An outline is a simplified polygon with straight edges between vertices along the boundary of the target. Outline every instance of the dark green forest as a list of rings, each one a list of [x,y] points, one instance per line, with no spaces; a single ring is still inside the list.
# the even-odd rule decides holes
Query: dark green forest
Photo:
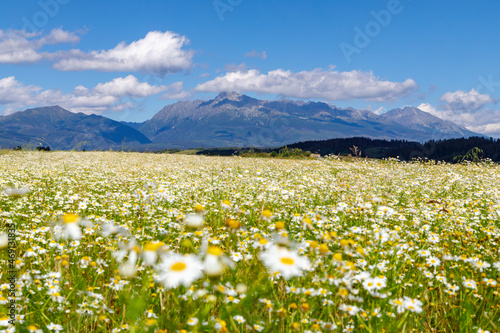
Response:
[[[221,156],[242,155],[263,155],[287,157],[292,156],[304,156],[312,154],[329,155],[347,155],[380,159],[385,158],[397,158],[401,160],[410,161],[414,159],[427,159],[450,162],[460,162],[465,160],[484,159],[488,158],[496,162],[500,162],[500,139],[476,137],[441,140],[429,140],[425,144],[403,140],[383,140],[360,137],[301,142],[277,148],[239,148],[207,149],[201,150],[196,154]]]

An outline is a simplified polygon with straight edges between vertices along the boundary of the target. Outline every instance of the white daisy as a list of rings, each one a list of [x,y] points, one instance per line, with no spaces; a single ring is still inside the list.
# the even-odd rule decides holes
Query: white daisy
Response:
[[[308,258],[298,255],[298,253],[288,250],[288,249],[276,246],[272,246],[269,250],[260,254],[260,258],[264,264],[270,271],[272,273],[278,272],[286,279],[296,276],[302,276],[303,271],[310,269],[311,265]]]
[[[158,279],[168,288],[175,288],[182,284],[187,287],[191,285],[195,281],[203,276],[202,273],[203,266],[199,259],[193,255],[183,255],[175,253],[176,254],[171,254],[162,256],[162,262],[157,265],[159,273]]]

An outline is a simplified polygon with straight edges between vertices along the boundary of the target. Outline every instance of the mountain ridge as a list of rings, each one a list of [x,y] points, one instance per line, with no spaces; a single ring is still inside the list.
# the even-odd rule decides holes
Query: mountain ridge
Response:
[[[233,92],[222,92],[210,100],[179,101],[165,106],[150,119],[143,122],[119,122],[102,116],[71,112],[59,106],[33,108],[0,117],[0,146],[23,145],[41,138],[55,149],[71,149],[85,142],[89,149],[106,149],[119,147],[126,143],[128,147],[138,150],[158,150],[166,148],[217,147],[276,147],[304,141],[363,136],[374,139],[399,139],[422,142],[432,139],[445,139],[457,137],[483,136],[451,122],[439,118],[415,107],[406,107],[393,109],[379,116],[371,111],[351,108],[342,108],[322,102],[314,101],[298,101],[286,99],[272,101],[259,99]]]

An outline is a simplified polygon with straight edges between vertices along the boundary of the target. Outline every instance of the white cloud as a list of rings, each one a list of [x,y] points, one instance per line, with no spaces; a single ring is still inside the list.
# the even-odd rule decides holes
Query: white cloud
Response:
[[[167,86],[165,90],[167,91],[162,97],[161,95],[161,99],[168,100],[175,100],[184,99],[190,96],[191,94],[183,89],[183,82],[179,81],[174,83]]]
[[[439,113],[436,108],[432,105],[428,103],[421,103],[417,108],[421,110],[432,114],[435,115]]]
[[[483,108],[485,104],[493,103],[497,102],[487,94],[481,94],[474,89],[469,92],[459,90],[454,92],[447,92],[441,97],[441,101],[446,103],[444,108],[458,112],[472,112],[477,111]]]
[[[436,107],[428,103],[423,103],[418,106],[419,109],[430,113],[442,119],[450,121],[466,128],[474,132],[500,138],[500,111],[485,109],[481,109],[468,112],[456,112],[456,110],[448,108],[442,108]]]
[[[442,119],[448,120],[465,127],[474,132],[496,137],[500,137],[500,111],[491,110],[484,106],[490,103],[496,103],[496,100],[487,94],[481,94],[474,89],[469,92],[460,90],[453,92],[447,92],[441,97],[440,101],[445,103],[436,107],[428,103],[423,103],[418,106],[421,110],[428,112]]]
[[[224,71],[227,72],[244,72],[248,71],[248,68],[244,61],[243,63],[239,64],[240,65],[232,64],[228,64],[224,65]]]
[[[250,52],[246,52],[244,55],[244,57],[253,58],[267,59],[267,56],[266,51],[263,51],[262,53],[255,50],[254,50]]]
[[[417,90],[418,86],[414,80],[408,79],[403,82],[382,81],[371,73],[355,70],[348,72],[338,72],[333,70],[325,71],[319,69],[294,73],[280,69],[271,71],[266,74],[261,73],[256,69],[244,71],[229,72],[210,81],[197,85],[194,91],[205,92],[236,91],[241,92],[251,92],[277,94],[287,97],[307,99],[316,98],[327,100],[350,100],[361,99],[378,102],[386,102],[395,100],[400,97],[405,96]]]
[[[54,68],[64,71],[81,71],[85,70],[108,71],[121,71],[144,72],[153,73],[159,75],[178,72],[190,69],[192,64],[193,51],[183,49],[183,46],[188,44],[189,40],[185,37],[169,31],[165,32],[155,31],[151,31],[142,39],[133,42],[129,44],[122,42],[112,49],[108,50],[94,51],[87,53],[78,50],[74,50],[62,54],[62,59],[54,64]]]
[[[53,29],[47,36],[41,36],[41,34],[28,33],[18,30],[0,30],[0,63],[16,64],[37,62],[52,55],[38,51],[45,45],[50,45],[68,43],[77,43],[80,39],[76,32],[68,32],[61,29]]]
[[[134,103],[126,98],[142,98],[155,95],[168,90],[170,86],[153,86],[145,82],[139,82],[136,77],[129,75],[130,76],[117,78],[107,83],[101,83],[90,89],[83,86],[77,86],[71,93],[66,94],[59,90],[52,89],[44,90],[41,87],[29,85],[25,85],[18,81],[12,76],[0,80],[0,104],[5,108],[4,113],[8,114],[29,107],[38,106],[59,105],[72,111],[79,112],[100,114],[105,111],[119,111],[133,107]]]
[[[167,87],[163,86],[152,86],[146,82],[140,83],[135,76],[131,75],[124,77],[116,78],[109,82],[105,83],[99,83],[94,89],[95,92],[100,93],[104,95],[109,95],[117,97],[146,97],[154,95],[159,93],[165,91]]]

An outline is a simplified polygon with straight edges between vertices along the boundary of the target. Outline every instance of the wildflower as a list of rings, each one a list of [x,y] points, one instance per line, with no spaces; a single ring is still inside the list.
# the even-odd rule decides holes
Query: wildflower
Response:
[[[235,315],[234,317],[233,315],[233,318],[237,323],[242,324],[246,322],[245,318],[243,316],[239,315]]]
[[[404,298],[403,305],[405,308],[413,312],[417,313],[421,313],[422,311],[422,304],[423,304],[420,300],[416,299],[413,299],[405,296]]]
[[[223,200],[221,203],[221,207],[226,210],[228,210],[232,208],[231,202],[227,200]]]
[[[75,214],[69,213],[64,215],[60,218],[61,222],[65,225],[63,227],[62,238],[66,239],[79,240],[82,238],[82,234],[79,226],[79,222],[82,220]]]
[[[57,324],[55,324],[51,322],[49,325],[46,325],[47,329],[51,331],[59,331],[63,330],[63,327],[61,325]]]
[[[303,270],[309,270],[311,266],[309,261],[306,257],[300,256],[295,252],[291,251],[287,249],[276,246],[272,246],[268,251],[260,253],[260,258],[264,264],[273,273],[277,271],[287,280],[292,277],[297,276],[302,276]]]
[[[438,258],[434,257],[428,257],[426,260],[427,264],[433,267],[436,267],[440,265],[441,263],[441,262]]]
[[[9,319],[9,317],[3,316],[1,317],[0,318],[0,326],[4,326],[6,327],[10,326]]]
[[[273,215],[271,211],[266,209],[267,210],[263,210],[261,215],[263,219],[268,221],[272,219]]]
[[[339,309],[348,313],[349,315],[354,316],[361,310],[359,307],[352,305],[341,304],[339,307]]]
[[[486,269],[490,267],[491,265],[487,262],[479,261],[475,261],[473,265],[475,268],[480,270],[480,272],[483,272],[483,269]]]
[[[427,250],[421,250],[417,252],[420,256],[425,257],[427,257],[431,255],[431,252]]]
[[[375,289],[379,290],[386,287],[386,278],[384,277],[375,277],[373,280],[373,281],[375,285]]]
[[[44,332],[35,325],[29,325],[28,324],[27,329],[29,332],[38,333],[42,333]]]
[[[218,332],[223,333],[227,333],[228,331],[226,322],[223,320],[218,320],[214,326],[214,327]]]
[[[151,266],[155,264],[157,260],[158,254],[157,256],[157,251],[164,245],[166,245],[162,242],[154,242],[152,243],[146,243],[143,248],[141,253],[142,259],[143,257],[144,262],[147,266]]]
[[[175,288],[182,284],[187,287],[193,283],[196,280],[202,277],[202,271],[203,265],[194,255],[169,254],[162,257],[162,262],[156,267],[159,271],[159,280],[168,288]]]
[[[206,275],[212,277],[220,276],[224,272],[225,266],[221,259],[222,255],[222,251],[219,247],[215,246],[209,246],[203,264],[203,269]]]
[[[122,276],[126,278],[131,278],[135,276],[137,270],[134,264],[133,264],[128,261],[122,263],[119,268],[119,271]]]
[[[244,294],[246,293],[248,289],[247,285],[243,284],[244,283],[239,283],[236,287],[235,289],[238,294]]]
[[[119,236],[129,236],[131,232],[127,229],[121,226],[119,226],[113,223],[106,223],[102,225],[101,230],[101,234],[103,237],[107,237],[115,234]]]
[[[464,276],[463,281],[463,286],[470,289],[477,289],[477,285],[475,281],[472,279],[466,279]]]
[[[389,303],[397,308],[397,313],[399,314],[404,312],[406,308],[404,301],[406,300],[399,298],[398,299],[394,299],[389,301]]]
[[[490,279],[484,278],[483,281],[488,285],[494,287],[498,284],[497,283],[494,279]]]
[[[2,233],[1,235],[0,233],[0,249],[2,249],[7,248],[8,244],[9,241],[8,236],[6,233]]]
[[[199,319],[194,317],[189,319],[188,318],[187,324],[190,326],[196,326],[199,320],[197,320]]]
[[[190,213],[191,214],[187,214],[183,220],[186,225],[191,228],[196,229],[202,228],[204,224],[204,219],[202,215]]]
[[[194,207],[194,209],[195,213],[199,214],[203,214],[205,213],[205,209],[203,205],[199,204],[196,204]]]
[[[370,278],[365,278],[362,284],[365,290],[370,291],[374,290],[376,286],[375,285],[374,279]]]
[[[16,188],[8,187],[4,189],[4,193],[9,197],[17,198],[18,197],[24,196],[29,193],[30,189],[28,187]]]
[[[241,253],[237,252],[233,252],[230,256],[231,257],[229,258],[235,262],[239,262],[243,257]]]
[[[252,327],[255,331],[260,332],[264,329],[264,327],[258,324],[254,324]]]

